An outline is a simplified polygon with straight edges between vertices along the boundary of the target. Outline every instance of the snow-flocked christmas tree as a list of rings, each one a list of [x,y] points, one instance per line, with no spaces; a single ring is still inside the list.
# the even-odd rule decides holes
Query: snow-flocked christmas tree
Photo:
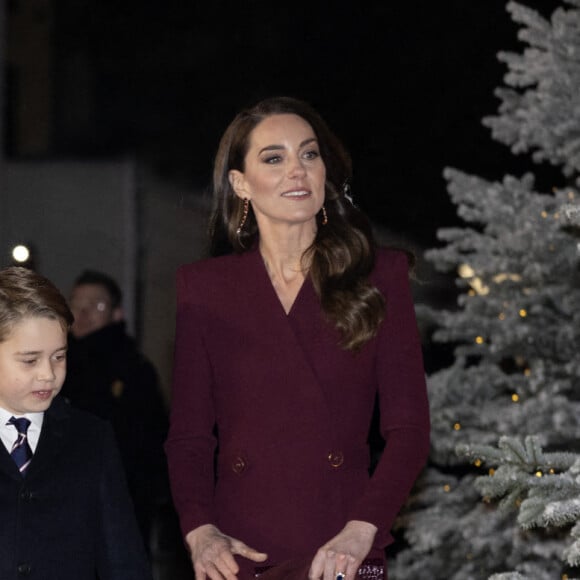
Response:
[[[407,545],[388,562],[393,580],[580,579],[580,228],[578,187],[580,183],[580,0],[567,0],[546,19],[535,10],[512,1],[506,7],[519,28],[518,38],[526,45],[521,54],[500,52],[498,58],[508,66],[504,86],[495,91],[501,102],[497,115],[483,119],[495,140],[511,147],[514,155],[528,154],[536,164],[550,164],[561,170],[561,180],[547,192],[537,192],[533,173],[505,176],[495,183],[448,167],[444,171],[449,193],[465,226],[438,230],[438,237],[445,245],[427,251],[426,258],[442,271],[456,272],[459,291],[458,308],[452,311],[421,310],[437,324],[433,339],[455,346],[455,363],[428,376],[432,418],[432,450],[430,460],[399,520]]]

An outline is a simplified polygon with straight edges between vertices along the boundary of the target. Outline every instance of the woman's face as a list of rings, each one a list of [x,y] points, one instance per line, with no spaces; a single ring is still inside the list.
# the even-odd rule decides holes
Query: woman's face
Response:
[[[313,221],[324,203],[326,170],[313,129],[303,118],[294,114],[277,114],[266,118],[257,125],[250,135],[249,147],[245,160],[244,173],[233,169],[229,175],[230,181],[238,197],[250,199],[260,230],[266,225],[307,223]]]

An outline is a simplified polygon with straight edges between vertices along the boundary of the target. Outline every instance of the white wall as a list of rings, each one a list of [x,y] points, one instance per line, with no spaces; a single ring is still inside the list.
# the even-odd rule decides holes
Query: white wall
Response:
[[[76,276],[85,268],[97,269],[112,275],[121,284],[129,331],[136,336],[143,351],[157,368],[168,402],[172,367],[175,309],[175,274],[179,265],[203,257],[206,249],[206,235],[210,203],[189,189],[167,181],[144,169],[139,169],[129,160],[114,161],[82,161],[6,162],[0,180],[0,268],[11,263],[10,250],[16,243],[26,243],[33,248],[35,269],[50,278],[67,297]]]
[[[166,181],[146,172],[138,181],[142,201],[141,232],[141,259],[143,276],[140,341],[143,351],[155,365],[159,373],[169,402],[175,324],[175,277],[177,268],[182,264],[190,262],[205,256],[210,203],[203,196],[177,184]]]
[[[126,298],[128,324],[132,329],[135,315],[134,309],[136,254],[137,250],[136,231],[137,214],[133,164],[127,160],[104,162],[54,161],[47,162],[4,162],[0,193],[2,200],[0,208],[0,267],[11,263],[10,251],[14,244],[23,243],[30,245],[33,251],[33,263],[36,270],[48,277],[67,295],[76,276],[85,268],[103,270],[118,279]]]

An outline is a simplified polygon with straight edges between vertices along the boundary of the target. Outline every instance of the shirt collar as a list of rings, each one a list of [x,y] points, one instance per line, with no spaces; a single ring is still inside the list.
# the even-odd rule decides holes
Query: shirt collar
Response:
[[[25,417],[29,419],[34,426],[39,430],[42,426],[44,416],[44,412],[26,413],[23,415],[16,414],[8,412],[5,408],[0,407],[0,425],[6,425],[12,416],[17,418],[21,417]]]

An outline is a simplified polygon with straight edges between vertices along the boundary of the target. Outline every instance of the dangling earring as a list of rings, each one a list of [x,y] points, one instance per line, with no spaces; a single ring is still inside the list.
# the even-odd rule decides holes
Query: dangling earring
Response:
[[[322,215],[322,226],[327,225],[328,221],[327,213],[324,204],[321,209]]]
[[[239,236],[240,235],[243,228],[247,219],[249,208],[249,199],[247,198],[243,198],[243,214],[238,227],[235,233]]]

